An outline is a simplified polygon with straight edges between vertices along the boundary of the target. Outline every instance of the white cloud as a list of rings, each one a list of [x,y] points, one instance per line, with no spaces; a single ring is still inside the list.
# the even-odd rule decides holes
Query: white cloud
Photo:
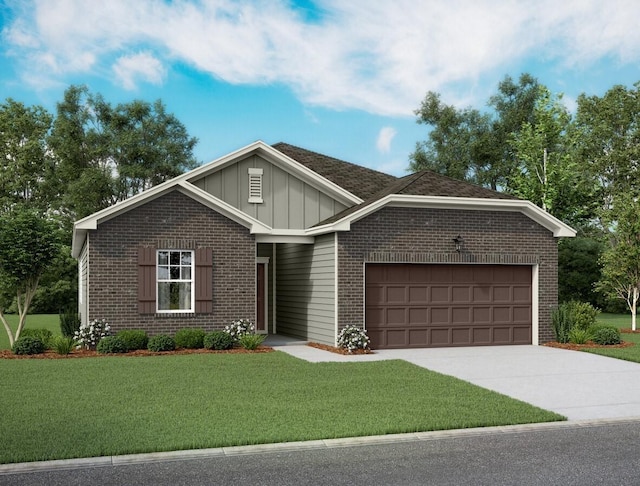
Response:
[[[113,66],[114,73],[125,89],[131,90],[136,88],[136,80],[140,80],[155,84],[161,84],[165,75],[166,71],[160,61],[149,53],[139,53],[137,54],[120,57]]]
[[[388,153],[391,148],[391,143],[397,132],[393,127],[383,127],[380,131],[377,138],[376,145],[379,152],[384,153]]]
[[[640,13],[640,3],[635,0],[512,1],[478,0],[453,0],[449,2],[416,2],[412,0],[319,0],[319,17],[309,20],[286,0],[211,0],[168,2],[152,0],[111,0],[107,2],[88,2],[84,0],[33,0],[29,2],[9,1],[13,22],[3,30],[3,46],[22,66],[25,80],[85,73],[109,76],[109,66],[115,63],[119,81],[130,87],[140,80],[161,83],[164,71],[160,64],[185,63],[211,76],[234,84],[258,84],[279,83],[290,87],[304,103],[336,109],[359,109],[378,114],[410,116],[428,89],[448,93],[457,83],[471,83],[486,74],[528,56],[540,60],[551,60],[570,66],[586,66],[604,57],[628,64],[640,61],[640,30],[636,26]],[[146,51],[148,64],[135,67],[130,61],[132,52]]]

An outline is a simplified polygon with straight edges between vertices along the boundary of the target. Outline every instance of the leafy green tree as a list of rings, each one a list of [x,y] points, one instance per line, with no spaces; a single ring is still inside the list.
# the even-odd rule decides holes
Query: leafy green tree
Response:
[[[59,226],[53,221],[44,217],[32,210],[19,207],[14,210],[0,215],[0,318],[8,335],[11,347],[18,338],[24,326],[27,313],[41,277],[44,272],[51,263],[58,251],[59,237]],[[19,318],[18,326],[14,334],[5,317],[5,310],[16,299]]]
[[[442,174],[476,183],[493,189],[506,188],[508,180],[517,163],[509,142],[513,133],[518,132],[526,121],[532,123],[534,107],[539,94],[538,81],[529,74],[522,74],[517,83],[508,75],[498,84],[498,92],[488,100],[489,113],[484,113],[472,108],[458,109],[442,102],[438,93],[428,92],[416,114],[420,123],[431,127],[427,140],[417,144],[416,149],[411,156],[410,171],[430,169]]]
[[[631,313],[632,329],[636,331],[636,315],[638,300],[640,296],[640,210],[637,198],[629,194],[623,193],[615,196],[612,207],[610,224],[616,229],[610,240],[610,245],[604,252],[600,261],[602,268],[602,277],[596,287],[613,297],[621,299],[625,301]]]
[[[51,175],[52,163],[47,151],[46,136],[51,126],[52,116],[40,106],[28,107],[11,99],[7,99],[0,107],[0,212],[4,212],[19,204],[26,204],[43,209],[47,208],[47,196],[45,192],[46,182]]]
[[[100,95],[91,94],[86,86],[72,86],[65,91],[63,102],[58,104],[57,113],[48,142],[55,156],[58,179],[58,190],[61,195],[63,210],[71,220],[79,219],[138,193],[147,188],[176,176],[198,164],[192,153],[198,139],[190,137],[182,123],[173,115],[168,113],[160,100],[152,104],[138,100],[113,107]]]
[[[640,179],[638,172],[640,161],[640,83],[636,83],[632,89],[617,85],[608,90],[602,97],[582,95],[578,97],[576,118],[578,157],[581,162],[580,170],[590,173],[597,186],[596,200],[598,204],[602,231],[608,232],[612,228],[606,223],[615,198],[622,194],[640,195]]]
[[[561,238],[558,247],[558,302],[568,302],[572,301],[587,302],[595,307],[604,308],[605,300],[602,294],[596,290],[595,285],[601,278],[601,271],[599,261],[605,246],[601,241],[594,238],[583,236],[572,238]]]

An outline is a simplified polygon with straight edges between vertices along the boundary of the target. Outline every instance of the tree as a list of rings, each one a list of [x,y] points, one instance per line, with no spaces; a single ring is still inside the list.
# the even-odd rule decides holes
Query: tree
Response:
[[[22,104],[11,99],[7,99],[0,107],[0,212],[8,211],[17,204],[28,204],[44,210],[47,206],[47,197],[45,193],[45,187],[47,179],[51,174],[51,160],[47,153],[46,136],[50,128],[52,119],[51,115],[41,107],[27,107]]]
[[[612,229],[606,222],[616,197],[621,194],[629,194],[640,197],[640,179],[637,174],[640,164],[640,83],[636,83],[633,90],[619,85],[610,88],[603,97],[580,95],[577,101],[578,105],[576,117],[578,156],[582,164],[579,170],[590,173],[597,186],[598,193],[596,194],[602,231],[608,232]]]
[[[44,217],[32,210],[21,208],[17,208],[10,212],[0,215],[0,318],[8,335],[11,347],[19,337],[24,326],[27,313],[41,277],[58,251],[59,233],[59,226],[51,220]],[[18,326],[14,335],[4,315],[5,310],[12,302],[16,299],[19,317]]]
[[[616,230],[610,241],[610,245],[604,252],[600,261],[602,268],[602,277],[596,287],[614,297],[625,301],[631,313],[632,330],[636,330],[636,315],[638,300],[640,296],[640,209],[638,205],[638,199],[628,194],[622,194],[616,195],[611,212],[616,221],[609,222]]]
[[[91,94],[86,86],[71,86],[65,92],[63,101],[57,105],[57,113],[48,142],[55,156],[58,179],[58,192],[61,196],[63,210],[71,220],[79,219],[138,193],[152,186],[176,176],[197,165],[193,152],[197,139],[188,136],[186,129],[174,115],[168,113],[160,100],[152,104],[139,100],[113,107],[99,95]]]

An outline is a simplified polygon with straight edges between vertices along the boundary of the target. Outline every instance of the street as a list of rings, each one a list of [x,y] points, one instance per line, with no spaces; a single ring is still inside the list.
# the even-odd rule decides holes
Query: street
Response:
[[[474,435],[411,441],[380,445],[368,445],[288,452],[276,452],[121,466],[110,466],[46,472],[0,475],[0,485],[83,485],[90,484],[113,485],[182,485],[215,484],[304,485],[329,484],[403,485],[593,485],[627,485],[640,484],[637,460],[640,449],[640,422],[622,423],[515,431],[507,433],[495,431]]]

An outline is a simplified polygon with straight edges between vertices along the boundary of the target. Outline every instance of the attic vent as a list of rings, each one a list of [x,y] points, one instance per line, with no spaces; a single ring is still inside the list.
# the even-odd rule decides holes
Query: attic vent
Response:
[[[249,186],[249,194],[248,203],[263,203],[262,192],[262,183],[263,169],[257,168],[248,168]]]

